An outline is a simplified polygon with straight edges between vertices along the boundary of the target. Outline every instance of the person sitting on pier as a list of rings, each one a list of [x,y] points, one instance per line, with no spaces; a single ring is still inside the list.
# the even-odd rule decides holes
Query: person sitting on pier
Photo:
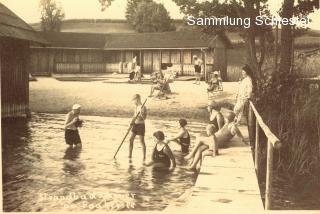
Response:
[[[221,105],[216,102],[212,100],[210,100],[208,104],[207,109],[210,114],[209,119],[209,124],[213,124],[217,129],[217,130],[221,129],[224,125],[224,118],[221,112],[220,113],[221,107]]]
[[[183,153],[187,153],[189,152],[190,140],[190,136],[188,130],[186,129],[187,121],[184,119],[180,119],[179,122],[180,130],[178,134],[174,137],[167,139],[167,143],[171,142],[172,141],[178,143],[181,147],[181,152]]]
[[[67,144],[72,147],[73,147],[73,145],[82,147],[81,139],[78,131],[78,127],[82,127],[82,125],[83,121],[79,119],[80,112],[81,106],[78,104],[74,104],[72,107],[72,111],[68,112],[67,116],[66,114],[65,125],[65,138],[66,144]]]
[[[152,160],[151,162],[147,164],[147,166],[151,166],[152,165],[156,168],[168,168],[172,169],[176,167],[176,162],[173,154],[169,146],[165,143],[164,142],[165,137],[163,132],[161,131],[157,131],[153,133],[153,137],[154,141],[156,144],[153,150],[152,156]]]
[[[199,137],[195,146],[192,151],[189,155],[185,156],[185,159],[189,159],[194,158],[192,162],[191,161],[190,169],[195,169],[199,161],[201,161],[203,156],[208,155],[215,156],[219,154],[218,149],[218,148],[222,148],[226,147],[232,138],[236,135],[241,138],[242,142],[246,144],[247,144],[243,136],[238,128],[236,123],[234,122],[235,118],[235,114],[233,112],[229,112],[226,117],[226,122],[222,128],[215,133],[214,132],[214,126],[210,125],[207,128],[207,135],[210,136],[211,141],[204,140]],[[202,153],[207,150],[209,150],[208,152]]]

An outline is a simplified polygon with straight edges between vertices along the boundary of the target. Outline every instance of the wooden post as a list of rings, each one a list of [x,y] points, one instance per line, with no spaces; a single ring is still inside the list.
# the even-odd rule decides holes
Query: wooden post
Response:
[[[275,59],[275,73],[277,70],[278,56],[278,49],[277,51],[278,47],[278,24],[277,22],[276,28],[275,43],[275,55],[274,53]]]
[[[140,70],[142,74],[144,73],[143,70],[144,70],[142,64],[143,61],[142,56],[142,50],[140,50],[139,54],[140,58],[140,61],[139,59],[140,62],[139,61],[140,64]]]
[[[124,56],[123,50],[121,50],[120,53],[120,67],[121,65],[120,69],[120,73],[123,73],[123,65],[125,61]]]
[[[162,52],[163,51],[159,50],[159,72],[161,72],[162,56]]]
[[[266,210],[270,210],[271,208],[271,203],[272,197],[271,199],[272,187],[273,169],[273,147],[272,143],[268,140],[267,151],[267,166],[266,179],[266,183],[265,200],[265,208]]]
[[[207,80],[207,65],[206,67],[207,60],[206,55],[207,57],[206,52],[204,49],[204,69],[205,83]]]
[[[255,154],[254,152],[255,156],[255,167],[257,175],[259,175],[259,150],[260,152],[259,147],[259,130],[260,132],[259,128],[260,129],[258,121],[256,119],[256,129],[255,136],[256,134],[255,139]]]
[[[181,62],[180,60],[181,64],[181,70],[180,75],[183,76],[183,72],[184,62],[184,52],[181,48],[180,52]]]

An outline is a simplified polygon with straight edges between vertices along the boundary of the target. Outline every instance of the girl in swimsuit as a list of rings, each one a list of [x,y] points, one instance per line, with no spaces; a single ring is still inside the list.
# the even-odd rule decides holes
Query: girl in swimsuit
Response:
[[[187,121],[184,119],[180,119],[179,122],[180,130],[178,134],[174,137],[167,139],[167,141],[165,142],[169,143],[171,141],[178,143],[181,147],[181,152],[184,153],[189,153],[190,140],[190,136],[188,130],[186,129]]]
[[[148,165],[147,163],[148,166],[152,165],[156,168],[168,168],[172,169],[176,167],[176,162],[172,152],[169,146],[163,142],[165,137],[164,138],[164,134],[162,131],[158,131],[153,134],[154,138],[154,141],[156,144],[153,150],[152,156],[152,160]]]
[[[208,104],[208,108],[207,109],[210,115],[209,118],[209,124],[213,124],[217,129],[218,130],[220,130],[224,125],[224,118],[221,112],[220,113],[221,107],[218,103],[214,102],[216,101],[211,100]]]

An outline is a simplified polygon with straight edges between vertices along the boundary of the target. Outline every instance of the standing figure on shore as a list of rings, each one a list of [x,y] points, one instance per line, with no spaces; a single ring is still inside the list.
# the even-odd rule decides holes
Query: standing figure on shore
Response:
[[[244,109],[245,105],[247,105],[250,98],[251,98],[253,89],[252,77],[253,77],[252,71],[248,65],[245,65],[242,69],[242,75],[243,79],[240,81],[237,96],[237,100],[233,110],[236,116],[236,123],[239,123],[241,119]]]
[[[83,122],[83,121],[79,119],[80,111],[81,107],[79,104],[75,104],[72,106],[72,110],[66,115],[65,124],[65,138],[66,144],[67,144],[71,147],[73,147],[73,145],[81,147],[82,145],[81,139],[78,131],[78,127],[81,127]]]
[[[194,84],[200,84],[201,73],[202,65],[202,60],[195,55],[193,57],[194,64],[195,74],[195,80]]]
[[[175,137],[167,139],[168,144],[171,141],[178,143],[181,147],[181,152],[183,153],[187,153],[189,152],[190,140],[190,136],[188,131],[186,127],[187,123],[188,122],[184,119],[180,119],[179,122],[180,129],[178,134]]]
[[[132,157],[133,143],[136,136],[138,136],[142,147],[143,153],[143,160],[145,160],[146,154],[146,147],[144,138],[145,134],[145,122],[147,115],[147,108],[144,106],[142,106],[141,97],[139,94],[135,94],[132,99],[133,102],[135,106],[134,113],[131,123],[132,128],[131,132],[131,136],[129,140],[129,158],[131,158]]]
[[[209,116],[209,124],[213,124],[216,129],[216,131],[217,131],[223,127],[224,123],[225,123],[224,118],[221,112],[220,113],[221,108],[221,105],[220,105],[216,102],[212,100],[211,99],[208,103],[208,105],[207,109],[210,115]]]
[[[148,165],[147,163],[148,166],[152,165],[157,168],[163,168],[161,169],[167,168],[174,169],[176,166],[176,162],[173,154],[169,146],[165,143],[164,142],[165,137],[163,132],[161,131],[155,131],[153,135],[154,141],[156,144],[153,150],[152,156],[152,160]]]

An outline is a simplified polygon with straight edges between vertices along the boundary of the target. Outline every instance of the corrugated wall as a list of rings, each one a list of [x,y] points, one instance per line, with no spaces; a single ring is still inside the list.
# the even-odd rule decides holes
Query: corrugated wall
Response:
[[[29,43],[24,41],[19,40],[7,39],[1,38],[0,45],[1,48],[0,53],[1,84],[1,118],[14,117],[26,117],[28,111],[29,99],[29,81],[27,67],[27,59],[29,48]]]

